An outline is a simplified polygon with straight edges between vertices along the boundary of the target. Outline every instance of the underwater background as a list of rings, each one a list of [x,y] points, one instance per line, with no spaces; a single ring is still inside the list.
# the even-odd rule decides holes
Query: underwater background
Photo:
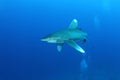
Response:
[[[120,0],[0,0],[0,80],[120,80]],[[84,77],[81,77],[82,72],[80,68],[80,64],[82,57],[80,53],[71,47],[65,44],[61,52],[59,53],[56,48],[56,44],[50,44],[40,41],[41,38],[52,32],[68,27],[70,23],[74,19],[78,19],[79,27],[88,33],[87,41],[85,44],[77,43],[84,48],[87,54],[86,60],[87,60],[88,67],[86,71]]]

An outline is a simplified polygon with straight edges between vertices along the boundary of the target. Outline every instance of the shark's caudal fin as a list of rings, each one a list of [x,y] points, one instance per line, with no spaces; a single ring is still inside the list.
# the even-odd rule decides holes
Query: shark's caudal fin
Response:
[[[85,58],[83,58],[80,64],[81,71],[83,72],[87,70],[88,66],[87,62],[86,62]]]
[[[73,19],[69,26],[69,29],[74,29],[78,27],[78,21],[75,19]]]
[[[85,54],[85,51],[78,45],[72,40],[70,40],[65,42],[80,52]]]
[[[83,59],[80,64],[80,70],[81,74],[80,72],[80,78],[79,76],[80,80],[89,80],[88,73],[88,66],[85,60],[86,59]]]

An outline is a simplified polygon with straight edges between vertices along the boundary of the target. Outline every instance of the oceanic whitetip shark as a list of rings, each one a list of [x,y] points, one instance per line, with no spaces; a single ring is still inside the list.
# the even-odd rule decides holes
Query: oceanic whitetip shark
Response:
[[[82,30],[83,29],[78,28],[78,21],[75,19],[73,19],[68,28],[54,32],[42,38],[41,41],[45,41],[49,43],[57,43],[58,45],[57,46],[57,50],[60,52],[62,49],[63,44],[66,43],[78,51],[82,53],[86,53],[84,52],[86,51],[77,44],[76,43],[75,41],[81,40],[80,41],[86,42],[87,33]]]

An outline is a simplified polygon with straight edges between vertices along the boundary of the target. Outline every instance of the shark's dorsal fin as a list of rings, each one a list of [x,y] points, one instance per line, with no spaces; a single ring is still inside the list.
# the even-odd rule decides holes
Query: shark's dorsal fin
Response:
[[[69,26],[69,29],[76,29],[78,27],[78,23],[77,19],[73,19]]]
[[[77,44],[72,40],[66,41],[67,45],[68,44],[78,51],[82,53],[85,53],[85,51]]]

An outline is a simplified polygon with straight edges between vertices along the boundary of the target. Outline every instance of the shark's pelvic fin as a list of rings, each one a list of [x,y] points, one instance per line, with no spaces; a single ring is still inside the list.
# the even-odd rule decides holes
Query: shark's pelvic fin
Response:
[[[78,26],[78,21],[75,19],[73,19],[69,26],[69,29],[76,29]]]
[[[85,51],[77,44],[72,40],[68,40],[70,41],[65,42],[77,50],[82,53],[85,53]]]
[[[63,44],[62,46],[62,44],[58,44],[57,46],[57,50],[60,52],[61,52]]]

